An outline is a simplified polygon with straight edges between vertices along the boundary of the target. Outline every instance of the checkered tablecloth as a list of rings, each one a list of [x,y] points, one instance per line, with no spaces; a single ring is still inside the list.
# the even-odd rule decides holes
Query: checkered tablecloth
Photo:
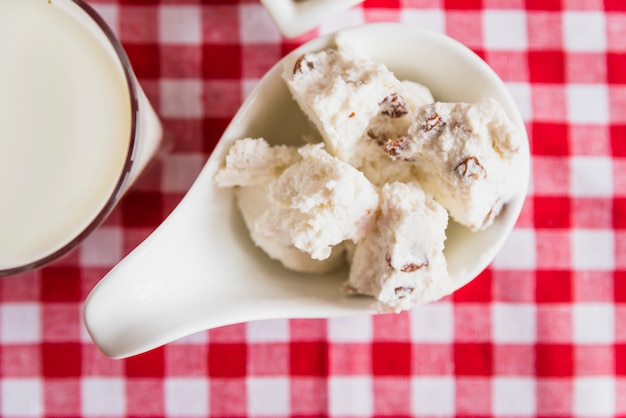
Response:
[[[45,269],[0,280],[0,413],[4,416],[358,416],[626,416],[626,1],[614,0],[369,0],[325,22],[321,27],[296,39],[282,38],[258,0],[225,1],[200,0],[90,0],[119,36],[148,95],[174,144],[172,150],[156,162],[104,224],[74,252]],[[400,21],[449,34],[481,55],[506,82],[527,124],[533,156],[531,190],[519,222],[501,253],[483,274],[448,299],[396,315],[360,316],[321,320],[271,320],[235,325],[200,333],[127,360],[109,360],[91,343],[80,320],[83,301],[96,282],[159,224],[183,197],[241,102],[265,71],[291,49],[320,33],[373,21]]]

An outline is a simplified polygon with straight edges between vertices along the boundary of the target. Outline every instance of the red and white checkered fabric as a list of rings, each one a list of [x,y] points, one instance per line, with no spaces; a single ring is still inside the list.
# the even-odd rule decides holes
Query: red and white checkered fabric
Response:
[[[334,416],[626,416],[626,1],[615,0],[369,0],[325,22],[319,29],[293,40],[282,38],[258,0],[90,0],[119,36],[174,145],[172,151],[154,165],[104,224],[71,255],[42,270],[0,280],[0,414],[4,416]],[[274,320],[235,325],[204,332],[127,360],[111,360],[103,356],[88,338],[81,321],[81,306],[88,292],[105,273],[159,224],[182,198],[242,100],[265,71],[290,50],[319,33],[373,21],[399,21],[444,32],[468,45],[488,62],[505,81],[527,122],[533,156],[531,191],[518,224],[497,259],[475,281],[445,300],[397,315],[360,316],[326,320]]]

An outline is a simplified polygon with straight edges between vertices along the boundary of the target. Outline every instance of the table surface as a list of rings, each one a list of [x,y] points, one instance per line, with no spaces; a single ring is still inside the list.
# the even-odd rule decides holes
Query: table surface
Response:
[[[174,142],[171,151],[159,159],[96,232],[71,254],[44,269],[0,280],[0,413],[4,416],[464,416],[611,416],[626,413],[626,2],[586,0],[367,0],[296,39],[282,38],[259,1],[153,1],[91,0],[92,4],[121,38],[140,81]],[[396,315],[366,315],[326,320],[265,320],[202,332],[129,359],[115,361],[102,355],[89,339],[81,320],[82,303],[90,290],[110,268],[144,239],[174,208],[193,181],[238,106],[265,71],[290,50],[318,34],[373,21],[399,21],[449,34],[474,50],[492,66],[508,86],[527,124],[533,157],[531,189],[518,224],[499,255],[479,277],[449,298]]]

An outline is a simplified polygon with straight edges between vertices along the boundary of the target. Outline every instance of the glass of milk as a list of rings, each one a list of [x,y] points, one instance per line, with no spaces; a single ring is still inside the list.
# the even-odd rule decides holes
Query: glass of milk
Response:
[[[90,7],[80,0],[0,0],[0,155],[0,276],[6,276],[42,266],[70,251],[102,222],[160,147],[162,135],[160,122],[138,83],[120,43],[100,16]]]

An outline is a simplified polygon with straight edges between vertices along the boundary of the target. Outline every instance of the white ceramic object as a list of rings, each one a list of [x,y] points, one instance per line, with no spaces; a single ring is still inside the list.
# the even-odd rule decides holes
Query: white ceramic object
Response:
[[[318,318],[360,313],[373,313],[373,298],[345,296],[339,289],[347,276],[346,270],[324,275],[305,275],[286,270],[253,245],[236,206],[232,189],[217,189],[213,178],[234,139],[262,136],[274,143],[295,143],[310,125],[291,97],[280,75],[280,62],[265,75],[237,113],[187,195],[158,229],[123,260],[93,289],[85,304],[84,319],[90,335],[101,350],[110,357],[119,358],[143,352],[195,332],[228,324],[271,318]],[[486,63],[464,46],[444,35],[401,24],[385,23],[368,25],[344,30],[345,35],[354,38],[373,60],[385,63],[399,78],[419,81],[431,88],[436,99],[446,101],[475,101],[485,96],[492,96],[502,105],[519,129],[526,135],[524,123],[504,84]],[[521,151],[525,160],[522,186],[514,200],[488,230],[476,233],[454,224],[449,225],[445,251],[451,275],[458,289],[478,275],[493,259],[514,226],[524,202],[529,171],[529,148],[526,140]],[[297,49],[294,54],[321,49],[332,44],[334,36],[329,35],[314,40]]]
[[[285,36],[291,38],[296,37],[316,27],[326,19],[346,9],[363,1],[364,0],[261,0],[261,3],[265,6],[276,25]]]

